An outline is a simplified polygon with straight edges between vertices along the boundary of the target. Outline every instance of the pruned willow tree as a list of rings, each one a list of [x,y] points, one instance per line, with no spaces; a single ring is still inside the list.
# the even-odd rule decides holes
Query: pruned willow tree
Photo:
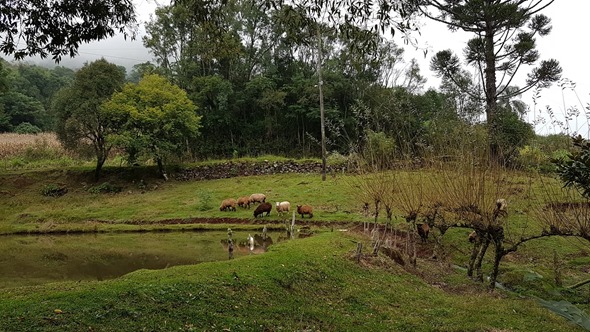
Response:
[[[502,157],[499,140],[501,131],[501,101],[511,99],[533,88],[545,88],[560,79],[562,70],[557,60],[551,59],[538,62],[540,55],[536,48],[536,38],[548,35],[552,28],[550,18],[540,13],[554,1],[532,0],[418,0],[418,8],[423,15],[435,21],[445,24],[452,31],[462,30],[472,35],[464,50],[464,61],[475,69],[478,77],[478,89],[469,86],[463,78],[464,71],[459,57],[450,50],[439,51],[431,60],[431,67],[437,75],[452,82],[464,92],[473,96],[485,104],[485,112],[489,137],[490,158],[494,161],[500,161]],[[533,66],[528,74],[524,85],[515,88],[520,69]]]

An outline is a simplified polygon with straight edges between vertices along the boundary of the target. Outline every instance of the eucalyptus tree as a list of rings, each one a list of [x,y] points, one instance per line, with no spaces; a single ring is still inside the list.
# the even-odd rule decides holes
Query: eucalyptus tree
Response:
[[[547,36],[551,32],[550,18],[540,13],[555,0],[457,0],[419,0],[418,7],[422,14],[435,21],[446,24],[451,31],[462,30],[473,35],[467,43],[464,53],[466,63],[476,68],[481,86],[481,94],[473,96],[484,102],[489,136],[490,157],[494,160],[499,160],[499,143],[497,139],[499,131],[498,108],[498,101],[500,97],[509,99],[535,87],[547,87],[559,79],[562,71],[557,60],[552,59],[542,61],[529,72],[525,84],[520,88],[510,90],[520,69],[527,66],[535,66],[540,56],[536,48],[536,37]],[[438,52],[432,60],[431,67],[438,75],[461,87],[462,71],[461,61],[450,49]],[[467,93],[473,94],[472,90],[462,89]]]
[[[43,58],[50,56],[56,61],[60,60],[63,55],[76,56],[80,44],[96,40],[101,40],[112,36],[117,32],[123,33],[125,37],[134,36],[136,18],[133,2],[129,0],[72,1],[66,0],[44,1],[16,0],[0,0],[0,51],[7,55],[12,55],[18,60],[30,56],[38,55]]]

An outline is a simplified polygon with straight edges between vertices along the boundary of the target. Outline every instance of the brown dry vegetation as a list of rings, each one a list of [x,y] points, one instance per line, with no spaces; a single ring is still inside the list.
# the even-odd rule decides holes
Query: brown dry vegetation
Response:
[[[24,154],[27,149],[33,149],[36,147],[42,146],[55,151],[58,153],[64,153],[66,152],[54,133],[28,134],[0,133],[0,159],[7,158]]]

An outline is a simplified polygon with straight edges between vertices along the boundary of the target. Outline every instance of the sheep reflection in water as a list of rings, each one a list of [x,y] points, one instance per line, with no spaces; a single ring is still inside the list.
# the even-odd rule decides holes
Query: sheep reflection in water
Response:
[[[254,236],[250,236],[243,241],[236,241],[236,239],[233,240],[233,253],[249,254],[247,253],[257,254],[262,253],[266,251],[268,247],[274,243],[270,236],[264,237],[263,235],[255,234]],[[226,238],[220,241],[222,245],[224,250],[227,251],[229,250],[229,242]],[[252,242],[249,241],[251,237]]]

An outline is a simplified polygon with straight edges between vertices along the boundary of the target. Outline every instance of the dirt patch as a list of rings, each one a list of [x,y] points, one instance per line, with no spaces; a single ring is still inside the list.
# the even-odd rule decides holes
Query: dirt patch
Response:
[[[274,224],[281,225],[285,224],[285,221],[261,218],[252,219],[248,218],[215,218],[194,217],[190,218],[185,218],[167,219],[154,221],[136,220],[118,222],[106,220],[92,220],[92,222],[107,224],[113,224],[148,225],[163,225],[186,224],[235,224],[242,225],[246,224],[259,225]],[[345,227],[350,224],[349,222],[333,221],[321,221],[306,219],[304,220],[296,220],[296,225],[303,228],[308,226],[323,227]]]

